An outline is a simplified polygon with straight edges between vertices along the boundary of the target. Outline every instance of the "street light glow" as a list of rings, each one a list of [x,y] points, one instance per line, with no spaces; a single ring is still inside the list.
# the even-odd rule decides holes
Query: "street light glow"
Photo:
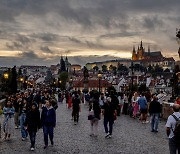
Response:
[[[8,79],[9,75],[8,73],[4,73],[4,78],[7,79]]]

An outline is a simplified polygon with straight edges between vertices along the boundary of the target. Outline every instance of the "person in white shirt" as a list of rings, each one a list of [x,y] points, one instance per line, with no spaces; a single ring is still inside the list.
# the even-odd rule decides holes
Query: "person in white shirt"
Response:
[[[169,146],[170,154],[176,154],[177,149],[178,150],[178,154],[180,154],[180,145],[177,144],[174,138],[174,132],[173,132],[175,128],[176,122],[176,120],[173,116],[173,115],[179,119],[180,121],[180,111],[179,113],[180,109],[180,105],[178,104],[174,104],[173,106],[173,110],[174,112],[172,116],[171,114],[168,118],[166,125],[166,132],[169,139]]]
[[[159,102],[161,106],[161,110],[160,117],[162,117],[162,106],[163,100],[164,102],[166,98],[166,94],[162,91],[161,90],[160,94],[157,95],[158,102]]]

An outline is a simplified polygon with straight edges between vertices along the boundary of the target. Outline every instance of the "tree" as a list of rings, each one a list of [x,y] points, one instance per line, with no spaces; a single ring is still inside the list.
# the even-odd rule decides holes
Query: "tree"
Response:
[[[14,95],[17,91],[17,77],[16,66],[15,66],[11,69],[11,73],[12,75],[10,85],[11,91]]]
[[[155,72],[163,72],[163,68],[158,65],[156,65],[155,68]]]
[[[167,68],[163,71],[165,72],[169,72],[171,71]]]
[[[121,76],[122,75],[127,75],[128,73],[128,68],[122,64],[121,65],[119,62],[118,67],[117,69]]]
[[[93,69],[93,70],[97,72],[99,69],[99,67],[98,66],[94,66]]]
[[[107,72],[107,66],[106,65],[102,65],[102,72]]]
[[[67,89],[66,88],[66,84],[68,80],[68,73],[67,72],[64,72],[60,73],[59,79],[61,83],[60,84],[62,85],[60,85],[63,90]]]

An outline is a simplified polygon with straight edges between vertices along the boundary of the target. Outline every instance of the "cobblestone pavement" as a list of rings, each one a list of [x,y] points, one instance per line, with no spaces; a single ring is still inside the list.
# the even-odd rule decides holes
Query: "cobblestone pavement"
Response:
[[[113,135],[112,139],[105,139],[104,137],[105,135],[103,127],[103,119],[99,123],[99,135],[97,138],[89,136],[90,132],[90,125],[87,119],[88,109],[87,105],[82,104],[82,111],[80,114],[80,120],[78,125],[74,125],[73,121],[71,119],[71,110],[67,109],[65,104],[60,104],[57,110],[57,125],[55,129],[55,136],[54,140],[55,144],[54,147],[48,147],[48,149],[44,150],[43,147],[44,146],[42,129],[41,128],[37,134],[36,147],[34,152],[29,151],[30,143],[29,139],[25,141],[21,141],[20,130],[15,130],[15,133],[11,141],[0,141],[0,154],[19,154],[34,153],[38,153],[57,154],[55,153],[64,154],[100,154],[168,154],[168,141],[165,134],[165,122],[161,122],[159,125],[159,133],[150,133],[150,124],[142,124],[137,120],[132,119],[128,116],[122,115],[117,119],[114,126]]]

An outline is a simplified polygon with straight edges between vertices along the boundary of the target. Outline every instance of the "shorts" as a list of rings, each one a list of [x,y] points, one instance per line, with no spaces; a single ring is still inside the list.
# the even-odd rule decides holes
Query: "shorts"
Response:
[[[140,112],[143,114],[147,114],[147,109],[140,109]]]

